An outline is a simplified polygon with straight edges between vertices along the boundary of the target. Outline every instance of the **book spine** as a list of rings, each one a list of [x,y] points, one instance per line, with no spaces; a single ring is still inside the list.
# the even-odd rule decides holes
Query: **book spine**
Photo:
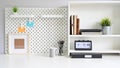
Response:
[[[73,15],[71,15],[71,26],[72,36],[73,34]]]
[[[75,36],[77,32],[76,31],[76,26],[77,22],[76,24],[77,20],[77,16],[75,15],[73,15],[73,25],[74,23],[73,28],[73,33]]]
[[[80,22],[78,17],[77,19],[76,26],[76,34],[79,35],[79,26]]]
[[[70,17],[70,35],[72,35],[72,14]]]

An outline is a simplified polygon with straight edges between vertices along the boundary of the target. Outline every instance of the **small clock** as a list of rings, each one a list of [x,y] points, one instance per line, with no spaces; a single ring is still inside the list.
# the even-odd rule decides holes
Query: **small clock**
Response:
[[[74,49],[77,50],[92,50],[92,41],[88,40],[75,40],[74,43]]]

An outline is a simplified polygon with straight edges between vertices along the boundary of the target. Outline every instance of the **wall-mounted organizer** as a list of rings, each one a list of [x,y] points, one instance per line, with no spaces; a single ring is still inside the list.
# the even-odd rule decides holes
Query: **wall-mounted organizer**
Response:
[[[120,54],[120,41],[119,43],[120,37],[120,30],[119,32],[120,26],[119,27],[120,21],[120,1],[70,1],[68,7],[69,13],[68,17],[69,15],[68,32],[69,30],[68,35],[68,55],[70,55],[70,53],[98,53],[107,54],[105,53],[110,54]],[[101,31],[96,31],[92,34],[88,34],[88,31],[87,33],[83,32],[82,31],[82,35],[78,34],[71,34],[70,30],[71,26],[70,21],[71,23],[70,17],[71,15],[75,15],[76,16],[80,19],[79,30],[82,29],[101,29],[100,22],[101,19],[105,17],[109,17],[111,21],[112,25],[111,24],[112,34],[110,35],[103,35],[99,32]],[[75,50],[74,45],[75,45],[74,42],[76,40],[91,40],[92,42],[92,50]]]
[[[49,51],[50,47],[54,47],[58,48],[58,41],[63,40],[65,41],[64,52],[67,52],[67,21],[68,15],[67,10],[68,12],[67,8],[19,8],[19,10],[18,15],[13,15],[13,12],[10,10],[13,8],[6,8],[5,11],[5,53],[8,53],[8,35],[11,34],[29,34],[29,53],[32,54],[38,54],[45,55],[49,53]],[[25,27],[25,32],[18,32],[18,27],[21,26],[21,25]],[[26,24],[28,20],[29,19],[30,19],[34,22],[34,26],[30,28],[30,26],[33,24]],[[58,54],[58,51],[57,52]]]

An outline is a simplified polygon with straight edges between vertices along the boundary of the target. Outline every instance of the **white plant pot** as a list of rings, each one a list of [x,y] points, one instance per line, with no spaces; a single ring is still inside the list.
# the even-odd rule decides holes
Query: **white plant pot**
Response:
[[[102,33],[104,35],[110,35],[111,33],[111,27],[109,26],[103,26],[102,29],[103,30]]]
[[[16,15],[19,13],[15,12],[12,14]]]

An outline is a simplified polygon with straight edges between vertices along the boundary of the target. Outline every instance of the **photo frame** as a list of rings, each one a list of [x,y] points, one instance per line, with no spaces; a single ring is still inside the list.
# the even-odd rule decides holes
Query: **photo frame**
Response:
[[[26,34],[9,34],[8,37],[8,53],[11,54],[28,54],[29,50],[28,39],[28,35]]]

